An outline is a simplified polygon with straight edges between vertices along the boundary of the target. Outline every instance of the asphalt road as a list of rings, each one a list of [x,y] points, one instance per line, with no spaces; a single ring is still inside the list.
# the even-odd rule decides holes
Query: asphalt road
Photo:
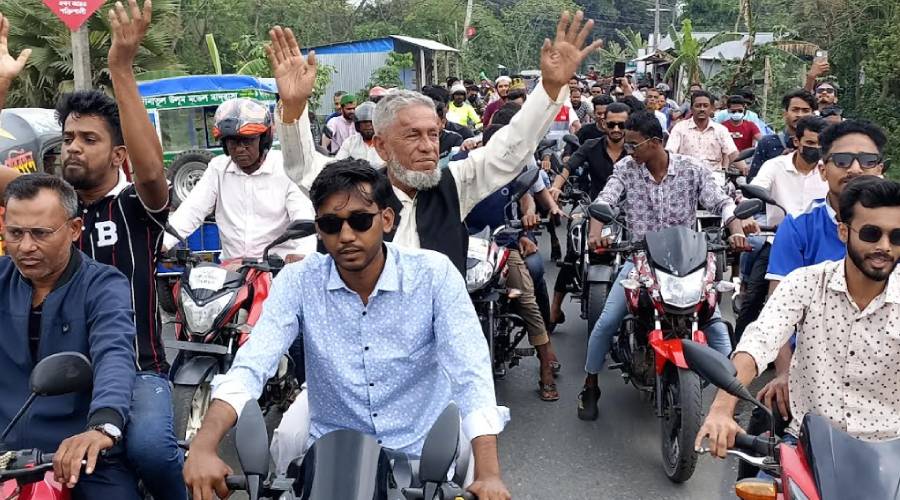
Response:
[[[720,460],[701,456],[693,477],[684,484],[674,484],[667,479],[662,469],[658,421],[649,402],[630,385],[624,383],[618,371],[607,371],[601,375],[600,415],[597,421],[587,422],[577,419],[576,399],[583,383],[583,370],[588,334],[586,321],[579,318],[579,303],[568,299],[564,306],[567,322],[559,326],[551,338],[562,366],[557,382],[561,398],[558,402],[542,402],[537,394],[538,366],[537,358],[526,358],[503,379],[496,382],[497,402],[510,408],[512,419],[500,438],[501,464],[505,481],[516,499],[600,499],[607,500],[656,499],[680,499],[705,500],[734,498],[733,487],[737,466],[736,459]],[[540,241],[546,267],[548,288],[552,289],[558,267],[549,259],[549,245],[546,234]],[[704,403],[707,409],[714,396],[714,387],[704,391]],[[730,303],[726,302],[721,309],[725,318],[733,322]],[[222,458],[235,466],[238,462],[232,452]],[[231,498],[246,498],[239,494]]]

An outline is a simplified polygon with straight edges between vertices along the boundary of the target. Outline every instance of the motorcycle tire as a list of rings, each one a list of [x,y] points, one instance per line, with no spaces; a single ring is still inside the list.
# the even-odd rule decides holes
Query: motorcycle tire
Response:
[[[174,385],[172,394],[174,425],[176,440],[185,440],[188,424],[191,417],[191,411],[195,398],[201,389],[205,390],[205,396],[200,396],[205,402],[200,406],[205,406],[196,417],[202,421],[211,402],[211,388],[208,382],[201,385]],[[237,459],[234,434],[234,429],[230,429],[219,445],[219,456],[231,467],[235,470],[239,470],[240,465]]]
[[[604,308],[610,288],[608,283],[597,282],[593,283],[588,283],[586,290],[587,315],[588,323],[588,334],[590,335]]]
[[[670,365],[663,375],[662,393],[657,396],[663,399],[663,416],[660,421],[663,462],[665,473],[672,482],[679,483],[685,482],[693,475],[699,455],[694,450],[694,441],[703,421],[702,392],[700,377],[696,373]]]

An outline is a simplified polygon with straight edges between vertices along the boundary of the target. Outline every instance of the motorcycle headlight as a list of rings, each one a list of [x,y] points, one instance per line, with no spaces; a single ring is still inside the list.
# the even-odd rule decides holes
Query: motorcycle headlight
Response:
[[[184,288],[181,291],[181,300],[183,315],[188,327],[189,331],[195,334],[204,334],[210,331],[213,327],[215,321],[223,311],[230,303],[236,292],[231,292],[215,299],[202,306],[198,305],[189,295]]]
[[[466,287],[468,292],[471,293],[484,287],[492,278],[494,269],[492,264],[487,261],[479,261],[476,265],[471,268],[467,269],[466,276]]]
[[[663,299],[666,303],[679,308],[686,308],[697,304],[700,300],[703,288],[703,279],[706,272],[706,268],[701,268],[694,272],[682,277],[674,276],[657,270],[655,274],[661,295]]]

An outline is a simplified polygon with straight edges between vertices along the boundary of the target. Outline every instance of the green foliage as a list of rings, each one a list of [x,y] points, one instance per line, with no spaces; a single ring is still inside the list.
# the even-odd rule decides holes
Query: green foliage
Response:
[[[669,35],[674,45],[674,59],[665,75],[665,79],[676,78],[682,70],[689,83],[699,83],[705,81],[706,77],[701,70],[700,57],[703,53],[711,48],[726,42],[742,39],[742,34],[731,32],[721,32],[705,40],[699,40],[693,36],[692,21],[686,18],[682,23],[682,31],[677,33],[673,27],[669,27]]]
[[[369,87],[377,86],[388,87],[399,87],[403,85],[401,78],[401,71],[414,68],[413,53],[398,53],[393,51],[388,54],[387,59],[384,65],[373,72],[370,78]]]

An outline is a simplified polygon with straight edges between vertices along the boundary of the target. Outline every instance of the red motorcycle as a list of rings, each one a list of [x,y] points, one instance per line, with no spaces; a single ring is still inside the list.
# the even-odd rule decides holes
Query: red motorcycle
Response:
[[[803,418],[797,444],[786,443],[775,436],[774,430],[767,435],[755,436],[742,433],[736,436],[734,448],[727,450],[729,454],[767,473],[769,478],[742,479],[735,484],[737,497],[748,500],[841,500],[854,499],[877,500],[900,500],[900,439],[881,442],[868,442],[857,439],[834,427],[826,417],[807,413]],[[775,418],[772,411],[751,395],[749,391],[737,380],[735,367],[727,358],[707,346],[685,340],[682,344],[684,358],[691,370],[730,394],[754,405],[765,411],[774,427]]]
[[[30,379],[32,393],[18,412],[0,435],[0,498],[8,500],[69,500],[71,496],[70,490],[55,481],[53,471],[53,454],[36,449],[7,450],[3,442],[19,420],[24,416],[38,396],[47,397],[91,390],[93,375],[91,363],[83,354],[71,352],[62,352],[47,357],[38,362],[32,371]]]
[[[671,227],[647,233],[641,241],[612,245],[606,251],[630,254],[634,268],[622,282],[628,312],[612,344],[610,353],[614,363],[608,368],[621,370],[624,380],[655,401],[656,414],[659,418],[662,439],[661,448],[665,473],[672,482],[684,482],[692,476],[698,457],[692,446],[703,420],[701,379],[687,368],[681,347],[684,340],[706,343],[704,329],[712,322],[720,292],[730,289],[730,283],[721,283],[717,256],[729,248],[722,241],[722,231],[717,228],[699,232],[686,227]],[[595,202],[588,209],[591,216],[606,225],[617,224],[614,210],[607,203]]]
[[[182,241],[184,248],[175,250],[174,262],[185,268],[172,290],[177,304],[176,321],[176,340],[167,342],[165,346],[179,350],[173,365],[173,385],[174,424],[177,439],[189,441],[199,428],[210,404],[211,382],[214,376],[228,371],[239,348],[249,339],[253,327],[261,316],[263,304],[269,293],[273,277],[285,264],[279,256],[269,256],[270,249],[289,240],[302,238],[316,233],[313,221],[294,221],[285,233],[267,246],[261,260],[243,260],[237,271],[230,270],[228,262],[218,264],[204,261],[203,257],[188,250],[186,242]],[[289,356],[283,356],[276,373],[268,382],[259,401],[265,412],[276,406],[283,411],[290,405],[298,385],[293,373],[293,364]]]

